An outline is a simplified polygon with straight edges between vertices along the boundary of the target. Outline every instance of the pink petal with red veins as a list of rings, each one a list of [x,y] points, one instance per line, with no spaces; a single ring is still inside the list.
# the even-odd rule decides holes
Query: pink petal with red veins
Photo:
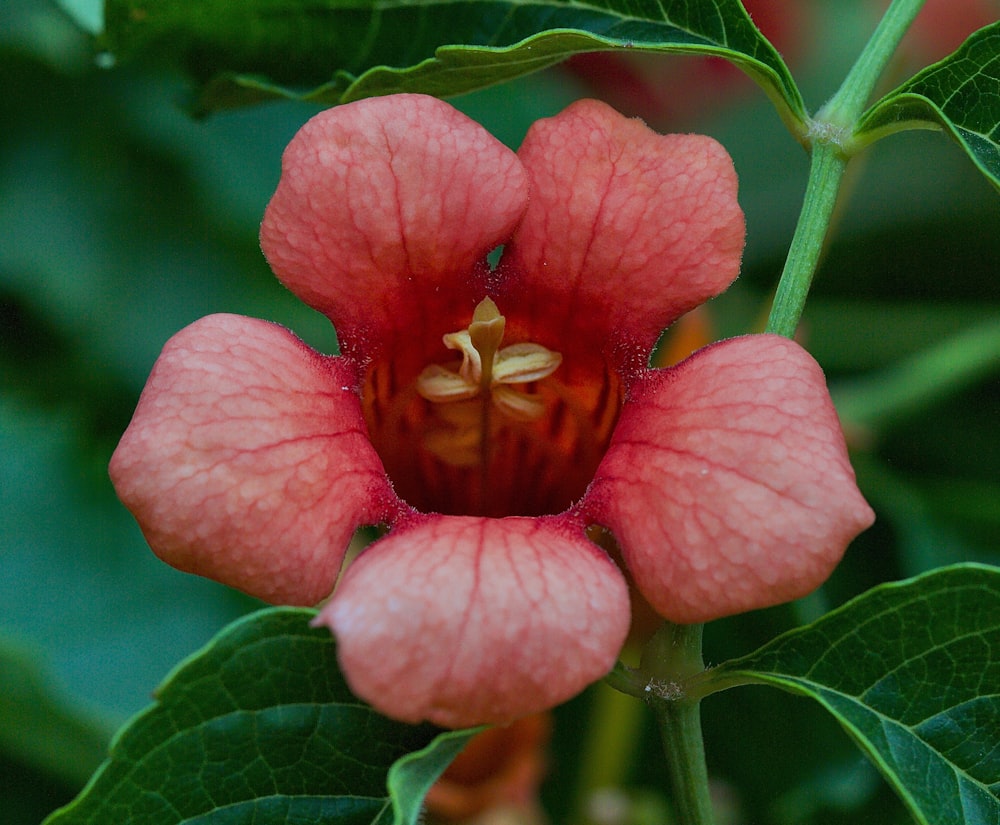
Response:
[[[663,329],[683,313],[726,289],[738,274],[744,238],[744,218],[736,199],[737,179],[731,160],[719,143],[702,135],[657,135],[638,120],[625,118],[601,102],[580,100],[555,117],[534,123],[518,153],[531,179],[531,200],[511,245],[509,259],[525,279],[520,285],[539,326],[554,325],[566,335],[586,328],[588,338],[600,340],[610,333],[626,333],[631,341],[649,350]]]
[[[634,385],[610,446],[582,509],[613,530],[640,591],[660,614],[677,623],[695,623],[787,601],[807,594],[826,579],[853,538],[875,518],[857,488],[838,420],[820,368],[802,348],[787,339],[768,335],[734,339],[703,349],[673,369],[651,371]]]
[[[400,527],[363,553],[348,569],[333,598],[317,619],[336,633],[341,666],[353,691],[385,714],[409,722],[424,720],[455,728],[485,723],[501,724],[563,702],[611,670],[629,627],[628,591],[622,575],[604,553],[587,540],[579,528],[562,519],[448,517],[431,516]]]
[[[313,604],[331,592],[351,535],[360,524],[378,521],[393,505],[394,499],[379,460],[367,438],[355,385],[355,368],[350,362],[317,354],[283,328],[266,322],[226,314],[205,317],[178,333],[166,345],[151,374],[131,422],[111,460],[110,473],[118,495],[135,516],[155,553],[177,568],[217,580],[273,603]]]
[[[267,209],[261,229],[262,248],[278,277],[304,301],[329,316],[349,345],[372,346],[372,341],[354,342],[354,338],[406,329],[411,324],[423,325],[423,314],[440,323],[433,336],[436,341],[456,323],[447,317],[459,296],[466,314],[483,295],[466,294],[470,274],[492,248],[505,241],[526,207],[527,178],[516,156],[479,125],[436,98],[408,94],[366,99],[326,110],[309,121],[286,148],[280,184]]]

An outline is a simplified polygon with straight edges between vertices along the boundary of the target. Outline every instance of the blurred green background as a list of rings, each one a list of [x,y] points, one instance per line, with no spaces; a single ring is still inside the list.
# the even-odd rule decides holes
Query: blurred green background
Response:
[[[207,312],[237,312],[279,321],[325,352],[336,347],[332,328],[275,282],[256,245],[259,219],[278,178],[281,150],[314,108],[280,103],[193,120],[185,112],[187,81],[165,68],[138,66],[99,68],[89,35],[56,5],[38,0],[6,0],[0,7],[0,667],[0,808],[7,823],[34,823],[75,794],[99,762],[116,725],[144,706],[171,667],[257,603],[220,586],[176,572],[157,561],[111,489],[105,468],[159,349],[170,335]],[[821,593],[801,603],[713,624],[706,632],[706,657],[713,662],[748,651],[777,633],[877,584],[958,560],[1000,563],[1000,198],[956,147],[939,134],[911,133],[879,143],[852,167],[849,193],[803,321],[802,341],[825,367],[853,447],[861,486],[880,516]],[[741,822],[792,824],[905,822],[899,806],[835,725],[806,703],[762,688],[746,688],[707,699],[704,710],[710,768]],[[714,91],[664,114],[657,127],[708,133],[722,141],[736,160],[749,229],[743,276],[709,311],[720,337],[761,327],[805,188],[807,159],[752,83],[732,72]],[[651,731],[633,753],[597,760],[587,720],[622,726],[637,713],[596,690],[560,710],[546,801],[555,822],[577,819],[580,793],[608,783],[620,786],[629,822],[660,821],[663,781]],[[874,23],[877,2],[815,0],[794,36],[792,67],[813,111],[832,93]],[[560,67],[455,102],[515,148],[530,122],[598,89],[593,67]],[[700,71],[689,58],[661,58],[667,75],[683,63],[685,85]],[[75,9],[99,26],[98,3]]]

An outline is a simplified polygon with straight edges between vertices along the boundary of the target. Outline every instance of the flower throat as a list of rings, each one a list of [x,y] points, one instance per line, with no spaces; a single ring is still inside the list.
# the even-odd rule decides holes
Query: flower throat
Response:
[[[370,372],[366,387],[366,414],[372,438],[401,497],[419,509],[455,514],[501,516],[560,512],[580,496],[604,446],[600,427],[589,422],[593,410],[582,409],[574,394],[559,379],[563,355],[536,343],[525,342],[503,345],[507,324],[496,303],[487,296],[477,305],[467,328],[442,335],[443,346],[461,356],[451,362],[426,364],[413,379],[393,373],[391,362],[378,364]],[[616,408],[619,394],[611,392],[607,400]]]
[[[495,429],[511,423],[536,421],[545,414],[545,401],[541,396],[512,386],[533,384],[546,378],[557,369],[562,360],[561,355],[537,344],[525,343],[500,348],[505,330],[505,318],[488,296],[475,309],[472,321],[467,329],[443,336],[444,346],[462,353],[462,362],[451,365],[430,365],[417,378],[416,388],[421,397],[437,405],[450,405],[452,409],[439,408],[446,428],[427,432],[424,447],[448,464],[461,467],[478,464],[486,473],[491,462],[491,435]]]

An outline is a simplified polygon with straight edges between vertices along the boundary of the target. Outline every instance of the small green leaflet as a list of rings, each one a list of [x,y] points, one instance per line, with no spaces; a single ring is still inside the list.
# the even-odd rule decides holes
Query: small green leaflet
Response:
[[[800,93],[780,56],[754,25],[739,0],[427,0],[246,0],[205,0],[196,4],[181,0],[107,0],[102,47],[119,61],[142,56],[181,65],[203,84],[197,105],[203,111],[250,104],[278,97],[293,97],[332,106],[364,97],[406,91],[445,96],[471,91],[549,66],[583,51],[624,50],[713,55],[730,59],[763,87],[793,131],[800,135],[805,115]]]
[[[1000,188],[1000,21],[984,28],[970,36],[956,52],[922,71],[874,104],[861,118],[855,130],[854,139],[860,145],[871,143],[888,134],[908,129],[942,128],[961,145],[994,186]]]
[[[389,770],[387,784],[392,805],[392,818],[385,821],[396,825],[415,825],[419,822],[423,801],[432,785],[461,751],[472,737],[485,728],[476,729],[442,732],[423,750],[406,755],[395,762]]]
[[[879,586],[811,624],[784,634],[750,655],[723,664],[699,677],[692,690],[701,695],[743,683],[767,684],[810,697],[830,711],[896,790],[918,823],[925,825],[1000,825],[1000,568],[969,564],[947,567],[900,583]]]
[[[135,717],[115,736],[109,757],[77,799],[45,820],[47,825],[134,823],[145,825],[264,823],[327,825],[415,825],[425,792],[476,731],[443,732],[429,725],[411,726],[386,719],[351,695],[337,667],[334,641],[327,630],[309,627],[314,610],[275,607],[246,617],[227,627],[203,649],[176,667],[158,691],[156,703]]]

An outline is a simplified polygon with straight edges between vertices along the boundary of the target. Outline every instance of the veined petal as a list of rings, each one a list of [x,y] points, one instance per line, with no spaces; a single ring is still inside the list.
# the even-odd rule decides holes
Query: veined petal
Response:
[[[132,420],[111,460],[110,473],[118,495],[137,519],[154,553],[178,569],[212,578],[273,603],[314,604],[332,591],[349,540],[358,526],[385,518],[395,501],[379,459],[368,441],[357,395],[355,366],[344,359],[320,356],[277,324],[236,316],[213,315],[196,322],[172,337],[157,360]]]
[[[277,276],[304,301],[332,318],[348,353],[356,346],[377,347],[380,337],[408,329],[418,334],[427,322],[435,325],[434,339],[459,322],[458,306],[467,313],[482,296],[472,296],[469,276],[492,248],[505,241],[524,211],[527,197],[527,178],[515,155],[476,123],[436,98],[406,94],[366,99],[326,110],[313,118],[301,129],[284,152],[280,184],[268,207],[261,228],[261,245]]]
[[[531,303],[539,325],[555,325],[557,337],[566,340],[582,335],[599,342],[610,334],[649,351],[663,329],[683,313],[724,290],[738,275],[744,237],[744,219],[736,198],[737,180],[730,157],[716,141],[700,135],[657,135],[638,120],[625,118],[601,102],[586,100],[575,103],[558,116],[534,123],[518,153],[531,179],[531,197],[527,211],[514,236],[507,259],[524,278],[510,287]]]
[[[353,691],[387,715],[409,722],[424,720],[455,728],[485,723],[501,724],[563,702],[611,669],[629,626],[628,592],[623,577],[604,553],[585,538],[579,528],[562,519],[446,517],[433,515],[399,527],[363,553],[346,572],[333,597],[317,619],[336,633],[341,666]]]
[[[762,335],[729,340],[702,350],[674,368],[651,371],[632,388],[611,444],[581,509],[614,531],[639,590],[660,614],[677,623],[695,623],[783,602],[808,594],[826,579],[853,538],[872,523],[874,515],[858,491],[839,424],[820,367],[799,345],[778,336]]]

